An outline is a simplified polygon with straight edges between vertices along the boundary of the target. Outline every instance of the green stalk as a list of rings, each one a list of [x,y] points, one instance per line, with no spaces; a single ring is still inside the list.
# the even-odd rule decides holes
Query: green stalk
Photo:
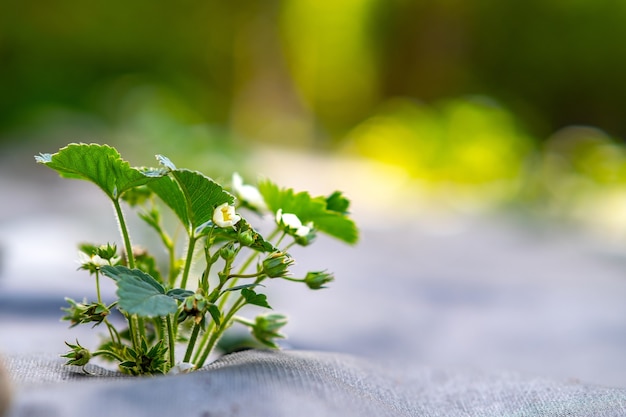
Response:
[[[175,336],[172,321],[172,315],[168,314],[166,317],[167,329],[168,333],[169,355],[169,365],[168,370],[175,365]]]
[[[274,246],[279,249],[278,247],[287,234],[288,233],[284,232],[283,233],[277,241],[275,245]]]
[[[134,256],[130,239],[124,216],[118,199],[112,199],[121,231],[124,242],[125,250],[126,251],[128,267],[131,269],[135,268],[135,263]]]
[[[191,334],[190,337],[185,355],[183,361],[188,363],[190,361],[193,351],[201,326],[199,323],[195,323]]]
[[[112,343],[122,344],[120,335],[119,334],[113,325],[106,319],[105,318],[104,322],[107,327],[108,330],[111,338]]]
[[[96,289],[97,295],[97,300],[99,304],[102,304],[101,294],[100,287],[99,276],[99,272],[97,269],[95,272]]]
[[[212,228],[209,233],[205,240],[205,258],[206,266],[201,278],[201,282],[200,287],[208,294],[210,289],[209,286],[209,278],[211,269],[213,264],[217,261],[220,252],[216,252],[215,255],[211,255],[210,251],[212,243],[212,234],[214,229]]]
[[[129,332],[131,337],[131,341],[134,349],[138,349],[141,345],[140,341],[140,337],[138,331],[138,321],[136,315],[131,315],[127,316],[127,318],[128,323],[129,327]]]
[[[223,320],[221,325],[215,328],[216,324],[212,321],[202,338],[198,349],[194,358],[194,365],[198,368],[202,366],[214,348],[217,342],[224,332],[229,327],[229,323],[238,310],[242,308],[245,304],[244,296],[240,296],[235,302],[228,313]],[[237,275],[243,275],[250,265],[259,254],[255,250],[240,267]],[[223,295],[218,306],[220,312],[227,303],[230,292]],[[276,227],[266,240],[270,241],[276,237],[281,231],[281,227]],[[233,288],[237,282],[237,278],[230,279],[229,288]],[[284,238],[285,233],[278,239],[277,245]],[[257,277],[257,282],[261,281]]]
[[[125,360],[120,356],[110,351],[98,350],[92,353],[93,358],[94,357],[103,355],[108,356],[110,356],[116,359],[117,361],[122,362]]]
[[[176,276],[175,271],[176,273],[175,262],[176,264],[175,251],[173,246],[167,248],[169,257],[169,261],[168,282],[171,288],[172,287],[173,287],[175,282]]]
[[[211,321],[208,325],[206,330],[202,337],[199,345],[193,358],[193,364],[198,368],[197,364],[202,352],[203,352],[208,342],[209,336],[213,332],[216,325],[214,321]]]
[[[194,365],[198,368],[203,367],[204,363],[210,354],[217,341],[221,336],[227,326],[225,325],[219,327],[216,331],[212,333],[207,345],[204,349],[198,361]]]
[[[257,251],[253,251],[253,252],[246,260],[239,269],[238,273],[234,275],[233,279],[230,279],[230,284],[227,288],[231,288],[235,287],[238,281],[238,277],[247,277],[243,274],[252,262],[258,255]],[[222,298],[222,299],[218,305],[220,312],[224,307],[231,293],[225,293]]]
[[[195,245],[197,238],[190,235],[189,240],[186,258],[180,288],[185,289],[190,271]]]
[[[242,308],[245,304],[245,300],[241,295],[222,322],[222,324],[211,334],[207,344],[203,346],[203,350],[201,355],[198,360],[195,364],[196,368],[202,367],[210,354],[213,350],[218,341],[224,332],[231,324],[231,320],[238,310]]]

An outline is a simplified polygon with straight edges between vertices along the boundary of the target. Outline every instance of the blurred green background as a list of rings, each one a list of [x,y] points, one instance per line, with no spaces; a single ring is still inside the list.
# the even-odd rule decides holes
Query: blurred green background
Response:
[[[474,0],[290,0],[225,2],[212,0],[150,1],[3,0],[0,4],[0,145],[5,149],[32,142],[48,153],[70,141],[107,142],[124,150],[146,148],[178,158],[212,158],[211,169],[224,172],[253,144],[362,157],[401,168],[406,175],[437,198],[453,195],[455,200],[479,200],[496,206],[521,202],[544,213],[626,226],[625,211],[626,153],[621,139],[626,135],[626,83],[622,82],[626,69],[626,3],[613,0]]]

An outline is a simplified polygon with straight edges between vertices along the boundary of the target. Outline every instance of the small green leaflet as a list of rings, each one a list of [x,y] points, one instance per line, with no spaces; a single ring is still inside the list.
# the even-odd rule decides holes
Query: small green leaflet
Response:
[[[134,187],[146,184],[158,177],[166,174],[166,170],[158,169],[141,169],[131,167],[127,161],[123,160],[117,150],[107,145],[89,144],[70,144],[54,154],[42,154],[35,157],[36,161],[57,171],[62,177],[80,179],[91,181],[101,188],[112,200],[116,200],[126,191]]]
[[[296,192],[292,189],[282,189],[269,180],[263,180],[258,183],[258,188],[269,208],[274,212],[280,209],[285,213],[294,213],[304,225],[311,221],[316,229],[352,245],[358,241],[358,230],[354,222],[346,216],[349,205],[349,201],[339,193],[335,192],[328,197],[313,197],[307,192]]]
[[[262,294],[257,294],[254,290],[247,288],[241,289],[241,294],[245,299],[247,303],[271,309],[271,306],[267,303],[267,299],[266,295]]]
[[[119,298],[118,304],[121,309],[131,314],[136,314],[142,317],[162,317],[176,312],[177,308],[177,304],[173,296],[167,295],[163,286],[157,281],[149,275],[138,269],[132,269],[122,266],[103,266],[101,269],[102,273],[116,281],[118,287],[117,294]]]

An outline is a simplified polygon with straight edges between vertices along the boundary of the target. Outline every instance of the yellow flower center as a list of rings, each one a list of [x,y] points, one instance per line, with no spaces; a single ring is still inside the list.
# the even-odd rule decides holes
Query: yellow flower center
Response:
[[[229,207],[227,206],[221,208],[222,216],[223,220],[226,221],[232,221],[232,219],[231,215],[229,211]]]

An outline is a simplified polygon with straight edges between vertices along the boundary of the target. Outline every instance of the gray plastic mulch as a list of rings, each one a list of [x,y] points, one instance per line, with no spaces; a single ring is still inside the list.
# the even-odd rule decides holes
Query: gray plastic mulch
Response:
[[[438,370],[431,368],[391,368],[349,355],[302,351],[245,351],[225,356],[196,373],[169,376],[130,378],[92,366],[86,368],[92,375],[85,375],[79,368],[63,366],[61,360],[51,357],[9,357],[6,361],[14,386],[14,398],[9,417],[136,416],[167,416],[182,415],[190,417],[229,416],[321,416],[561,416],[602,417],[626,415],[626,389],[610,388],[592,385],[521,376],[514,373],[482,373]]]

